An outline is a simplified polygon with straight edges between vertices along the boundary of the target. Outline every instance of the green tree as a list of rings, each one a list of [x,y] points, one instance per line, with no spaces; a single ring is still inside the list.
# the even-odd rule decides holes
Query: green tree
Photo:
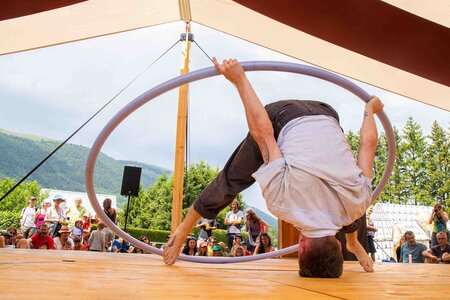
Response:
[[[157,178],[153,185],[149,189],[145,191],[141,189],[139,196],[133,199],[128,218],[128,224],[134,227],[164,230],[170,230],[171,223],[173,185],[173,175],[169,178],[165,173]],[[187,210],[192,204],[204,188],[217,176],[219,172],[218,168],[213,168],[207,163],[202,161],[191,165],[185,172],[184,178],[183,201],[183,216],[186,214]],[[225,210],[217,216],[218,228],[224,229],[223,220],[227,210]],[[119,224],[123,227],[126,205],[119,215]],[[243,206],[243,200],[241,195],[237,196],[242,208]]]
[[[415,122],[412,117],[409,117],[403,132],[404,146],[403,152],[404,151],[405,164],[406,168],[405,177],[406,188],[408,197],[416,205],[428,202],[430,195],[427,189],[426,164],[426,157],[427,145],[420,125]]]
[[[23,208],[25,208],[28,204],[28,199],[30,196],[34,196],[38,199],[37,204],[38,205],[42,202],[44,198],[48,196],[46,193],[41,194],[40,192],[41,188],[36,181],[32,182],[24,182],[19,186],[10,194],[4,199],[0,203],[0,229],[4,229],[8,227],[13,226],[17,228],[20,226],[20,214]],[[8,178],[4,178],[0,183],[0,196],[4,195],[16,184],[15,180]]]
[[[431,133],[428,137],[431,142],[427,149],[427,153],[426,170],[428,181],[427,187],[431,197],[428,205],[432,205],[434,201],[438,201],[446,207],[450,204],[448,201],[450,189],[450,162],[449,147],[450,141],[449,137],[450,133],[446,133],[442,127],[435,121],[432,126]]]

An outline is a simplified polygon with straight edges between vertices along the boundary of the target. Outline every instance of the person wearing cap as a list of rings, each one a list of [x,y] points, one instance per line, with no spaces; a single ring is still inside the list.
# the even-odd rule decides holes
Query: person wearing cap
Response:
[[[91,216],[89,212],[86,212],[83,216],[83,221],[82,228],[84,233],[89,233],[91,229],[92,224],[91,223]]]
[[[66,225],[62,225],[60,230],[58,232],[59,234],[60,235],[54,238],[55,249],[58,250],[62,250],[65,243],[70,243],[71,247],[71,250],[74,250],[74,243],[72,239],[71,237],[70,239],[70,232],[71,232],[68,226]]]
[[[61,228],[61,224],[63,223],[65,219],[65,215],[64,210],[61,206],[61,202],[65,201],[63,197],[61,195],[57,194],[53,196],[53,202],[54,206],[49,209],[47,209],[47,213],[45,221],[50,223],[50,234],[52,237],[56,237],[58,233],[58,232]]]
[[[35,228],[35,221],[34,223],[36,212],[36,201],[37,199],[33,196],[31,196],[28,200],[28,206],[22,209],[21,214],[20,225],[21,223],[21,229],[25,238],[27,239],[32,236],[33,232]]]
[[[221,245],[217,244],[215,244],[212,248],[213,252],[212,256],[216,256],[223,257],[224,255],[224,251]]]
[[[82,205],[82,198],[77,196],[74,200],[74,205],[66,210],[66,217],[69,223],[69,227],[74,227],[75,223],[78,219],[82,219],[85,213],[88,212],[86,208]]]
[[[206,241],[202,241],[204,242],[201,242],[199,246],[198,251],[195,255],[196,256],[207,256],[208,252],[207,242]]]

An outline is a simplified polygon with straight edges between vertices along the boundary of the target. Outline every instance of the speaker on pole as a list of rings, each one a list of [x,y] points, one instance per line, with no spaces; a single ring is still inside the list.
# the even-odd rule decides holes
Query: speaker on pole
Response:
[[[139,190],[140,180],[142,168],[138,167],[126,166],[124,168],[122,186],[121,191],[121,195],[126,196],[138,196]]]

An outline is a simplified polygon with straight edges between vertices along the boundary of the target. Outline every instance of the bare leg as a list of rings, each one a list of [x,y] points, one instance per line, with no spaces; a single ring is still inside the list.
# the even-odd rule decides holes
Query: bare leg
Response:
[[[376,124],[374,119],[374,115],[382,110],[384,105],[377,97],[373,97],[366,105],[364,113],[364,116],[360,132],[360,144],[357,162],[358,166],[362,169],[363,175],[370,178],[372,177],[372,171],[374,159],[378,141],[378,136]]]
[[[167,265],[171,265],[175,263],[178,256],[180,255],[181,249],[188,235],[192,228],[200,218],[200,214],[196,212],[192,206],[191,206],[185,218],[175,231],[171,236],[165,247],[163,251],[163,260]]]

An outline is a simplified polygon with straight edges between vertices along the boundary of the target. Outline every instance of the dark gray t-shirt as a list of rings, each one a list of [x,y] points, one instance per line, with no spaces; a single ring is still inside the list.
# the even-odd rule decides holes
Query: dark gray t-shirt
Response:
[[[243,212],[239,210],[235,213],[234,213],[231,211],[229,211],[226,215],[226,219],[228,219],[230,221],[235,221],[239,219],[239,218],[243,219]],[[240,224],[236,226],[234,225],[228,225],[227,229],[227,233],[240,233],[241,231],[241,226]]]

